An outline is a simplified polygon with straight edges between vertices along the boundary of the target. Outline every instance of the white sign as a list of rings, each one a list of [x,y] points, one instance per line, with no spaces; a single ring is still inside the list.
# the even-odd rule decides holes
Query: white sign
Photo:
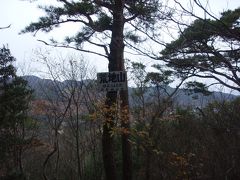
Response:
[[[104,91],[113,91],[126,90],[127,88],[127,76],[125,71],[115,71],[111,72],[106,72],[98,73],[97,75],[97,79],[99,90]]]

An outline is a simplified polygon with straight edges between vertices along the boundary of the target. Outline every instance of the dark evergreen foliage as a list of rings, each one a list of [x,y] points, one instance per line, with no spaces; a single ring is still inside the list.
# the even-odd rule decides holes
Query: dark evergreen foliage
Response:
[[[197,19],[181,33],[178,39],[168,44],[164,50],[163,49],[161,59],[165,60],[169,66],[175,68],[181,76],[188,75],[197,76],[195,77],[214,79],[219,83],[229,88],[240,91],[240,76],[239,78],[240,71],[239,67],[240,63],[240,51],[239,47],[240,39],[240,28],[239,26],[240,10],[239,8],[223,12],[219,19]]]
[[[9,49],[4,46],[0,50],[0,145],[0,168],[5,169],[5,174],[11,173],[16,171],[22,173],[21,155],[23,147],[26,143],[25,135],[25,123],[28,118],[27,111],[29,107],[29,103],[31,98],[32,90],[29,89],[26,81],[16,75],[16,70],[12,64],[15,59],[11,54]]]

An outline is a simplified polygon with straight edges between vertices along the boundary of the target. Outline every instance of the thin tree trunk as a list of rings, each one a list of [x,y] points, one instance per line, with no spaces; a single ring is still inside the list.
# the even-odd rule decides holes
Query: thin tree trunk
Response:
[[[46,172],[47,168],[47,165],[51,157],[57,152],[59,147],[58,144],[58,138],[57,131],[55,128],[54,132],[55,130],[54,134],[55,132],[54,141],[54,147],[52,151],[48,154],[43,164],[43,176],[44,180],[49,180],[49,179]]]
[[[23,153],[23,146],[26,144],[21,143],[20,147],[19,148],[19,169],[21,174],[24,174],[23,169],[22,155]],[[20,129],[22,129],[21,134],[22,132],[21,137],[22,141],[24,142],[25,136],[25,124],[23,119],[21,126],[22,124],[22,128]]]
[[[75,101],[76,105],[75,103],[76,107],[76,116],[77,114],[76,121],[76,129],[77,127],[76,132],[76,138],[75,136],[76,140],[75,138],[76,142],[76,146],[77,150],[76,148],[77,162],[78,178],[78,180],[80,180],[82,176],[81,165],[80,151],[79,138],[79,112],[78,105]]]
[[[57,149],[57,148],[55,145],[53,151],[50,152],[47,156],[43,164],[43,176],[44,180],[48,180],[47,173],[46,175],[47,166],[49,159],[56,153]]]
[[[151,167],[150,169],[151,158],[151,154],[147,146],[146,155],[145,153],[146,157],[145,164],[146,162],[145,167],[146,165],[145,174],[145,180],[149,180],[150,178],[150,171]]]

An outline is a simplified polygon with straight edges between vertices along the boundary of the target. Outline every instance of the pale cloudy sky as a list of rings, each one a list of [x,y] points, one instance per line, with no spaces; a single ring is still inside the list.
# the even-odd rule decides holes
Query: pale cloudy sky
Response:
[[[17,65],[22,66],[24,63],[26,73],[33,74],[41,67],[32,62],[32,58],[36,49],[40,47],[42,48],[46,47],[41,43],[36,40],[39,39],[47,40],[52,37],[63,39],[66,34],[70,35],[77,29],[76,25],[72,24],[65,27],[57,30],[52,33],[48,34],[42,33],[38,33],[36,37],[31,34],[27,34],[19,35],[20,31],[31,22],[36,21],[40,16],[45,14],[37,8],[37,4],[42,4],[54,2],[53,0],[39,0],[33,3],[26,0],[25,1],[19,0],[0,0],[0,28],[11,24],[11,28],[0,31],[0,45],[7,43],[12,53],[17,59]],[[213,12],[217,15],[224,10],[229,9],[233,9],[240,6],[240,0],[209,0],[209,6]],[[91,56],[90,55],[86,57],[93,63],[96,64],[98,71],[107,71],[107,61],[105,60],[99,59],[99,57]],[[55,50],[62,53],[76,53],[78,52],[68,51],[65,49]],[[187,4],[188,0],[179,0],[179,1]],[[32,67],[27,69],[27,66]],[[206,3],[207,1],[201,0]]]
[[[45,33],[39,32],[36,37],[30,33],[20,35],[19,32],[26,27],[29,23],[37,21],[39,17],[44,15],[43,11],[36,6],[48,3],[52,0],[39,0],[36,2],[31,3],[26,0],[25,1],[19,0],[0,0],[0,27],[4,27],[10,25],[11,23],[11,27],[0,31],[0,46],[7,44],[11,51],[14,56],[17,60],[16,65],[17,66],[25,71],[24,74],[38,74],[38,71],[41,71],[42,66],[35,62],[35,51],[40,48],[44,50],[46,48],[56,54],[62,54],[63,56],[73,54],[76,58],[80,53],[73,50],[62,49],[58,48],[50,48],[46,46],[42,43],[36,40],[40,39],[46,41],[53,37],[59,40],[64,39],[65,35],[70,35],[76,32],[76,28],[77,28],[75,24],[71,24],[65,27],[54,30],[52,33]],[[91,63],[96,65],[98,71],[107,71],[107,60],[103,59],[99,60],[99,57],[90,55],[85,55],[87,60]],[[52,1],[53,2],[57,1]]]

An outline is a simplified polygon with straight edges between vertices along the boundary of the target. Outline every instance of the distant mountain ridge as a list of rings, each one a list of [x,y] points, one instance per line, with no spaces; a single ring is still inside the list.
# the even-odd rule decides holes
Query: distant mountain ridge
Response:
[[[184,106],[203,107],[210,102],[214,101],[215,100],[219,101],[224,100],[232,100],[239,96],[231,94],[214,91],[211,95],[207,96],[202,95],[204,94],[198,93],[191,93],[188,91],[183,89],[179,89],[177,93],[174,96],[174,102],[179,105]],[[34,95],[36,99],[42,99],[46,98],[46,94],[49,93],[48,96],[53,98],[53,97],[57,98],[58,94],[54,83],[58,83],[58,86],[62,88],[66,87],[68,85],[74,81],[68,80],[66,80],[62,82],[58,81],[57,82],[53,82],[53,80],[47,79],[43,79],[36,76],[21,76],[27,81],[28,81],[29,86],[34,90]],[[132,97],[135,88],[129,87],[129,97],[130,105],[134,104],[133,103],[133,99]],[[151,97],[151,93],[154,89],[154,87],[149,87],[148,93],[144,97],[149,100],[154,97]],[[95,81],[91,80],[84,80],[84,82],[82,82],[78,81],[79,85],[83,84],[81,83],[89,84]],[[169,87],[167,87],[169,92],[173,92],[175,88]],[[164,93],[162,93],[163,95],[164,97]]]

